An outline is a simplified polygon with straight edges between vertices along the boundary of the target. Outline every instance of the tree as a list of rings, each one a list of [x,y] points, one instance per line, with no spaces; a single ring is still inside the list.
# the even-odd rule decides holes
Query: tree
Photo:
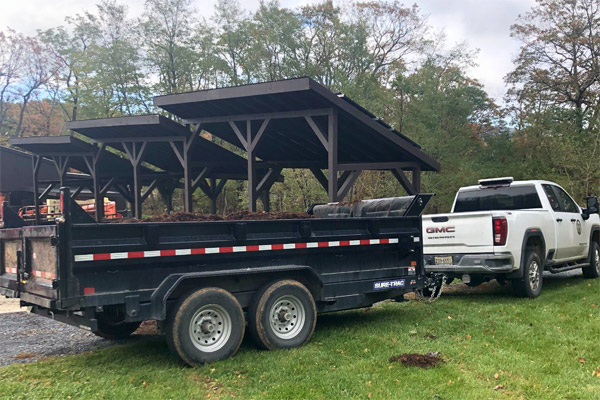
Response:
[[[526,168],[537,172],[539,176],[551,177],[568,188],[579,199],[597,190],[600,180],[596,159],[600,150],[600,95],[600,2],[596,0],[538,0],[538,5],[518,20],[511,28],[511,34],[522,42],[521,49],[515,63],[515,69],[505,79],[512,85],[508,98],[514,101],[513,110],[517,128],[514,136]],[[547,155],[541,159],[540,154]]]
[[[559,106],[576,109],[574,115],[578,130],[582,131],[590,107],[597,107],[598,84],[600,77],[600,19],[599,2],[595,0],[538,0],[538,5],[518,20],[511,28],[511,35],[521,41],[521,49],[515,64],[515,69],[507,78],[508,83],[515,85],[512,92],[520,102],[528,103],[536,102],[543,107]]]
[[[4,129],[7,117],[7,114],[11,104],[13,91],[14,87],[22,72],[24,53],[25,41],[23,36],[9,29],[8,34],[0,31],[0,134],[5,134]]]

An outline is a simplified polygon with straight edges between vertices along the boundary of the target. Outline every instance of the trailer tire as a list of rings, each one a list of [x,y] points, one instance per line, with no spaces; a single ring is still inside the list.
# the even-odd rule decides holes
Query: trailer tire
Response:
[[[98,336],[103,338],[112,340],[119,339],[123,339],[128,337],[139,328],[142,322],[135,322],[113,321],[109,316],[102,314],[97,314],[97,331],[93,333]]]
[[[600,277],[600,246],[597,242],[593,241],[590,254],[590,266],[582,268],[584,278],[592,279]]]
[[[194,366],[225,359],[234,355],[240,347],[244,334],[245,322],[242,308],[236,298],[229,292],[220,288],[205,288],[196,291],[181,299],[167,317],[165,332],[167,343],[172,352],[190,366]]]
[[[536,251],[528,249],[525,255],[525,264],[522,266],[523,270],[523,278],[513,280],[512,283],[513,293],[518,297],[522,297],[537,298],[541,293],[543,282],[543,265],[540,256]]]
[[[256,293],[248,309],[248,329],[253,339],[259,347],[270,350],[295,348],[304,345],[312,337],[316,324],[316,306],[312,294],[303,284],[294,280],[280,280],[264,287]]]

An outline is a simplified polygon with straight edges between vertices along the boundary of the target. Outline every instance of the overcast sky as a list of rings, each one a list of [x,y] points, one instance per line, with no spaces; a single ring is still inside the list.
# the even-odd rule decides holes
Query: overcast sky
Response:
[[[480,49],[476,60],[477,66],[471,72],[473,76],[483,83],[489,95],[501,102],[505,89],[503,78],[512,68],[512,60],[518,52],[518,43],[510,38],[509,29],[519,14],[524,14],[535,4],[535,0],[416,0],[415,2],[428,17],[429,24],[437,31],[442,30],[446,33],[448,44],[452,44],[466,41],[470,47]],[[97,0],[0,0],[0,30],[10,27],[26,34],[35,34],[37,29],[46,29],[63,24],[65,16],[77,14],[85,10],[94,10]],[[206,17],[211,16],[216,0],[194,0],[196,8]],[[144,0],[121,0],[120,2],[128,4],[130,16],[139,15],[143,9]],[[281,6],[291,8],[304,4],[316,2],[309,0],[280,0]],[[243,0],[239,2],[249,11],[258,8],[259,0]],[[413,0],[405,3],[412,4]]]

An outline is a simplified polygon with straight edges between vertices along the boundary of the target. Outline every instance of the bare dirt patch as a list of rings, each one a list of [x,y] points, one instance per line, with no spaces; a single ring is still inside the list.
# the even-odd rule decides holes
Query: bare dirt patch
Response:
[[[426,369],[435,367],[437,365],[444,362],[441,356],[437,353],[420,354],[418,353],[406,353],[390,357],[389,362],[401,362],[405,366],[414,366]]]

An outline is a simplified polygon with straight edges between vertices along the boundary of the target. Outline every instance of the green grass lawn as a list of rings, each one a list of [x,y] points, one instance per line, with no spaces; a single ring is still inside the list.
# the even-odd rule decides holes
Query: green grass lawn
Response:
[[[509,288],[491,284],[482,290],[459,290],[445,295],[431,306],[416,301],[384,304],[368,309],[319,316],[314,338],[304,347],[288,351],[258,351],[248,339],[234,358],[198,368],[185,367],[170,356],[166,344],[158,337],[139,338],[127,344],[77,356],[59,357],[24,365],[13,365],[0,369],[0,397],[30,399],[45,398],[68,399],[197,399],[214,398],[271,399],[304,398],[329,399],[340,398],[405,399],[600,399],[600,281],[575,278],[546,279],[541,297],[536,300],[512,298]],[[427,370],[388,362],[392,355],[414,353],[441,352],[445,364]]]

